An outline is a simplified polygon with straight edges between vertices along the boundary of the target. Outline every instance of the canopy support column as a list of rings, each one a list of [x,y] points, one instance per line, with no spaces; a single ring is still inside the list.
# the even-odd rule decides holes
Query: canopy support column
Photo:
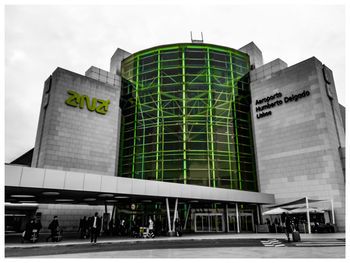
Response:
[[[184,232],[186,229],[187,223],[190,211],[191,205],[192,204],[189,204],[186,216],[184,227]]]
[[[168,224],[169,232],[171,232],[171,221],[170,216],[169,201],[167,197],[166,199],[166,206],[167,212]]]
[[[257,222],[259,226],[261,224],[260,217],[260,208],[258,204],[256,205],[257,211],[257,219],[258,221]]]
[[[333,199],[331,199],[331,203],[332,217],[332,224],[335,224],[335,219],[334,206]]]
[[[228,234],[229,230],[229,223],[228,208],[228,204],[226,204],[225,207],[226,221],[226,231]]]
[[[177,210],[178,202],[178,198],[176,198],[175,203],[174,215],[173,220],[173,232],[175,232],[175,223],[177,216]]]
[[[238,203],[236,203],[236,217],[237,229],[237,233],[240,233],[240,229],[239,214],[238,207]]]
[[[307,218],[308,229],[308,233],[311,234],[311,228],[310,219],[309,206],[308,197],[305,198],[306,202]]]

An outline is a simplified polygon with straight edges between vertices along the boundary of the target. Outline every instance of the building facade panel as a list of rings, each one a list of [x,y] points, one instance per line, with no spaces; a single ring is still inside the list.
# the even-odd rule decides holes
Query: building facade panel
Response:
[[[134,54],[122,62],[122,93],[121,97],[122,119],[122,134],[119,176],[208,186],[257,191],[253,145],[251,137],[249,79],[247,75],[249,68],[249,57],[243,53],[226,48],[210,45],[181,44],[158,47]]]
[[[263,76],[251,82],[252,104],[252,110],[254,121],[254,133],[261,192],[274,193],[276,197],[276,203],[282,203],[305,196],[315,199],[328,200],[333,199],[338,226],[341,230],[345,228],[344,220],[345,195],[344,188],[345,183],[338,150],[344,139],[344,131],[336,132],[343,128],[340,121],[335,124],[331,103],[326,90],[326,84],[322,74],[323,66],[316,58],[311,58],[298,64],[273,73],[269,77]],[[335,89],[332,89],[334,99],[332,103],[337,104]],[[334,117],[340,120],[340,113],[336,112]],[[325,209],[330,209],[329,203],[325,203]]]
[[[84,76],[61,69],[57,69],[45,84],[44,97],[48,97],[47,102],[42,104],[38,132],[38,136],[32,165],[35,167],[54,168],[62,170],[77,171],[89,171],[98,172],[108,175],[115,175],[116,155],[117,151],[116,147],[118,138],[117,127],[119,112],[119,87],[106,84]]]
[[[178,217],[185,219],[189,210],[189,227],[196,232],[215,231],[254,231],[254,224],[260,221],[259,205],[279,204],[307,196],[312,199],[333,200],[336,223],[341,231],[345,229],[345,143],[344,108],[339,106],[332,71],[314,57],[289,67],[281,58],[264,64],[261,50],[252,42],[238,50],[205,43],[187,43],[158,46],[132,54],[118,48],[111,59],[110,72],[94,67],[89,68],[84,76],[58,68],[45,83],[32,162],[32,168],[8,166],[5,171],[6,199],[12,202],[22,202],[20,198],[10,196],[20,189],[34,200],[47,204],[40,204],[37,212],[42,214],[43,222],[47,222],[58,213],[66,229],[75,229],[80,216],[106,212],[100,206],[103,202],[110,207],[118,203],[111,215],[113,220],[124,218],[130,226],[136,212],[138,221],[145,223],[151,215],[166,226],[168,201],[171,207],[178,201]],[[330,202],[324,202],[320,207],[331,211]],[[218,226],[211,229],[210,221]],[[67,201],[78,205],[64,205]],[[46,196],[44,191],[55,194]]]

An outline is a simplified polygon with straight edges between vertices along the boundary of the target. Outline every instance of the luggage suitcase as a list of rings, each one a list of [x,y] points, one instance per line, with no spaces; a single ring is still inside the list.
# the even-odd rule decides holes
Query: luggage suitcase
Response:
[[[294,242],[298,242],[301,241],[300,234],[298,231],[293,231],[292,233],[292,237]]]

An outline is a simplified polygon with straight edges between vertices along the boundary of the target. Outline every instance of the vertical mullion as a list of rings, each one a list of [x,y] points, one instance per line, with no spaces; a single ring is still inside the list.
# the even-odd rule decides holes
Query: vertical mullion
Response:
[[[141,105],[140,107],[140,111],[142,116],[143,126],[143,134],[142,138],[143,136],[142,149],[142,167],[141,171],[142,169],[141,179],[144,179],[144,163],[145,147],[145,135],[146,137],[145,128],[144,116],[143,113]]]
[[[135,176],[135,171],[136,153],[136,147],[137,123],[138,106],[139,100],[138,95],[139,77],[139,56],[137,56],[137,68],[136,79],[135,104],[135,110],[134,129],[134,140],[133,153],[133,157],[132,174],[132,178],[136,177]]]
[[[208,186],[210,187],[211,185],[211,181],[210,174],[211,176],[210,170],[211,172],[210,166],[211,168],[210,161],[210,144],[209,127],[209,123],[207,120],[206,124],[206,128],[207,142],[207,155],[208,165],[207,163],[208,167],[208,182],[209,182]],[[208,117],[208,109],[206,112],[207,116],[206,116],[208,120],[209,115]]]
[[[161,94],[159,91],[160,101],[160,105],[162,121],[162,137],[161,142],[162,140],[161,158],[161,179],[163,182],[164,178],[164,143],[165,145],[164,138],[165,129],[164,120],[164,114],[162,101]],[[161,56],[160,55],[160,51],[159,49],[158,58],[158,69],[159,71],[161,67],[160,60]],[[160,77],[160,73],[158,73],[159,75]]]
[[[230,102],[229,107],[228,116],[226,126],[227,124],[227,141],[228,151],[229,167],[230,173],[229,171],[230,179],[230,187],[232,190],[233,185],[232,184],[232,172],[231,155],[230,138],[230,133],[229,124],[230,112],[232,115],[232,107]]]
[[[182,49],[182,98],[183,118],[183,163],[184,175],[183,173],[184,179],[184,184],[188,183],[187,182],[187,155],[186,150],[187,152],[186,145],[187,136],[186,121],[186,92],[185,65],[185,49]]]
[[[232,158],[231,156],[230,137],[229,124],[229,120],[228,118],[227,129],[227,134],[228,146],[229,160],[230,178],[230,188],[233,189],[232,174],[233,172],[231,163],[234,161],[233,158],[234,153],[232,153]],[[234,88],[234,79],[233,75],[232,58],[232,54],[233,53],[229,52],[230,60],[230,71],[231,77],[232,95],[232,100],[233,102],[235,97]],[[233,115],[232,114],[232,104],[230,101],[229,106],[229,114]]]
[[[120,139],[119,156],[119,164],[118,162],[119,168],[117,177],[118,176],[122,176],[123,157],[124,155],[123,148],[124,150],[124,138],[125,122],[125,118],[123,114],[121,114],[121,128]]]
[[[156,155],[156,180],[158,180],[159,166],[159,131],[160,105],[159,106],[160,102],[160,52],[158,49],[158,54],[157,59],[158,63],[157,85],[157,134]]]
[[[239,148],[238,135],[237,122],[236,109],[236,105],[235,88],[233,74],[232,57],[232,53],[230,53],[231,69],[231,76],[233,84],[232,86],[233,90],[233,116],[234,120],[235,136],[236,151],[237,157],[237,164],[239,184],[239,188],[240,190],[242,189],[241,174],[240,163]]]
[[[250,146],[252,162],[252,169],[254,180],[254,190],[256,191],[260,190],[258,188],[256,172],[255,156],[254,147],[253,137],[252,130],[251,114],[248,114],[248,122],[249,130]]]
[[[207,48],[207,58],[208,74],[209,100],[209,110],[210,116],[209,114],[210,121],[210,125],[209,123],[210,128],[211,148],[212,169],[213,185],[214,188],[216,186],[215,177],[215,161],[214,148],[213,129],[213,118],[212,99],[211,80],[210,61],[209,48]]]

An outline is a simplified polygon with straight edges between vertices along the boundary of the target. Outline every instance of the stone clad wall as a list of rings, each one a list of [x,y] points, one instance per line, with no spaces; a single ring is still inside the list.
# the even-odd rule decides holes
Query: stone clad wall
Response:
[[[323,64],[314,57],[295,65],[276,72],[271,72],[271,76],[264,76],[260,78],[255,75],[251,82],[252,104],[252,117],[257,159],[257,166],[261,192],[275,194],[276,204],[301,198],[306,196],[312,199],[334,199],[336,223],[341,231],[345,229],[345,183],[338,151],[339,146],[334,121],[331,104],[326,92],[325,83],[322,73]],[[282,104],[262,111],[271,113],[259,119],[256,115],[262,112],[256,112],[256,101],[270,96],[277,93],[283,94],[280,98],[270,100],[270,104],[278,100],[283,100]],[[285,104],[284,97],[303,93],[311,95],[301,98],[297,101],[290,101]],[[336,117],[340,119],[340,114],[333,81],[331,88],[334,96],[333,101]],[[342,146],[345,137],[341,122],[337,120],[337,126]],[[330,209],[329,203],[323,203],[324,208]],[[265,105],[265,102],[257,106]]]
[[[60,226],[63,230],[65,232],[75,231],[76,232],[78,231],[80,219],[86,216],[87,218],[93,216],[95,212],[98,212],[99,216],[103,216],[105,211],[104,206],[94,206],[94,207],[87,205],[81,205],[59,204],[41,204],[36,212],[41,214],[41,222],[43,227],[42,232],[50,232],[48,226],[53,219],[54,216],[58,216],[58,219]],[[110,208],[107,212],[111,213]],[[78,232],[77,237],[79,236]]]
[[[117,140],[119,140],[118,129],[119,104],[120,90],[120,81],[114,86],[59,68],[58,68],[46,82],[39,120],[38,130],[33,158],[32,166],[36,167],[57,169],[69,171],[92,172],[107,175],[115,175],[115,171],[117,147]],[[106,114],[101,114],[95,111],[88,110],[86,101],[83,108],[70,106],[66,104],[66,100],[71,96],[66,92],[71,91],[77,92],[81,96],[86,94],[89,98],[91,103],[93,98],[105,100],[110,100]]]

